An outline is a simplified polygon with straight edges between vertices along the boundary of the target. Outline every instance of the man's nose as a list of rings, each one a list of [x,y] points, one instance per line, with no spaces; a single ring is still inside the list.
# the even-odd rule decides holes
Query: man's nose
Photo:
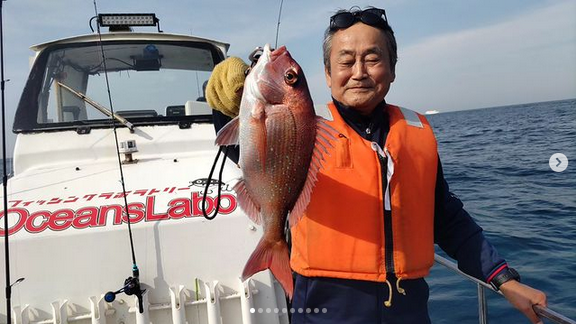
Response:
[[[363,79],[368,76],[367,75],[366,65],[361,60],[357,60],[359,61],[356,61],[353,67],[352,76],[353,79]]]

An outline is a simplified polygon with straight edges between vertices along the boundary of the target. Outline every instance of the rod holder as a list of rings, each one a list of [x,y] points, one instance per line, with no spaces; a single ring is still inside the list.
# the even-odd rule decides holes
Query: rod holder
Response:
[[[205,283],[206,301],[207,306],[208,322],[210,324],[222,324],[221,317],[220,297],[219,286],[220,286],[218,281],[213,281],[212,284],[208,283]]]
[[[94,324],[107,324],[106,315],[106,309],[105,304],[104,295],[103,295],[99,297],[95,296],[91,296],[90,298],[91,308],[91,323]]]
[[[187,324],[185,310],[186,297],[184,285],[180,285],[177,287],[170,287],[171,304],[172,316],[172,320],[173,324]]]
[[[254,298],[251,289],[252,283],[252,279],[250,278],[243,282],[239,277],[239,290],[241,304],[242,322],[244,324],[250,324],[254,323],[254,313],[250,310],[254,308]]]
[[[68,324],[68,319],[67,306],[68,300],[63,300],[65,301],[55,301],[51,303],[52,308],[53,312],[53,323],[56,324]]]

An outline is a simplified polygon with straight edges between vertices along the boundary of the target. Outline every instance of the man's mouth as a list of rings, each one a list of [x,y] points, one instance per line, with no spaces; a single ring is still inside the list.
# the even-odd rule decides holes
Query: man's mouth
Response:
[[[352,90],[367,90],[372,89],[372,87],[366,86],[353,86],[355,87],[350,87],[347,89]]]

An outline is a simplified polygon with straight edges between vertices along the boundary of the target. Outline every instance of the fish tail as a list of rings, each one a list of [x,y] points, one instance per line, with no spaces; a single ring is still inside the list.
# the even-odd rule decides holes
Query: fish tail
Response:
[[[279,281],[289,299],[292,299],[293,291],[293,279],[290,265],[288,245],[283,240],[275,242],[262,239],[259,243],[247,262],[242,274],[242,280],[245,280],[256,273],[266,269],[270,269],[275,278]]]

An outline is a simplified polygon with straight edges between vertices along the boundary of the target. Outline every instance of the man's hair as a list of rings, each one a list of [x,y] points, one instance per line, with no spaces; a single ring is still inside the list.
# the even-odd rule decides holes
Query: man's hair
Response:
[[[397,45],[393,30],[386,21],[386,28],[382,29],[374,26],[371,26],[382,31],[386,39],[387,46],[390,62],[391,71],[395,71],[395,67],[397,60]],[[330,55],[332,47],[332,42],[334,34],[341,29],[335,29],[331,30],[330,25],[326,30],[324,34],[323,47],[323,58],[325,67],[329,74],[331,69],[330,60]],[[346,12],[353,12],[361,10],[357,7],[354,7],[350,10],[338,10],[335,14]]]

